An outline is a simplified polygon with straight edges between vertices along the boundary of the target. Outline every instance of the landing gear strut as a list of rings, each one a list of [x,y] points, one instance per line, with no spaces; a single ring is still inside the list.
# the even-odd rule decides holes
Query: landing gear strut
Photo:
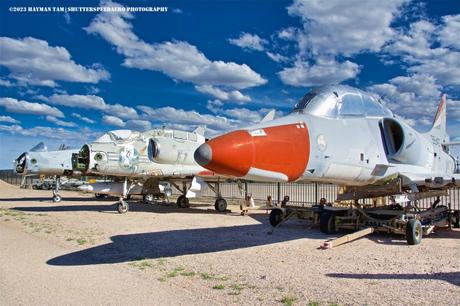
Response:
[[[60,176],[56,176],[55,181],[55,187],[53,191],[53,202],[57,203],[61,201],[63,196],[59,195],[60,181]]]
[[[124,201],[123,197],[120,197],[120,199],[117,205],[118,212],[121,214],[127,213],[129,210],[129,205],[128,203]]]

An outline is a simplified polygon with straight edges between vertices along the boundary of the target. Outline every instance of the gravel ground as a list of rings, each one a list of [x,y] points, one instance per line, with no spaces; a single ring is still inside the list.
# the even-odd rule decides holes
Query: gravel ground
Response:
[[[319,250],[319,245],[329,237],[309,227],[305,221],[291,220],[269,235],[268,217],[265,213],[240,216],[237,206],[229,206],[233,213],[219,214],[209,210],[210,206],[194,203],[190,209],[180,209],[172,205],[144,204],[131,203],[130,213],[119,215],[111,200],[95,200],[89,195],[62,190],[63,200],[60,204],[50,200],[51,191],[23,190],[0,181],[0,305],[25,304],[85,304],[240,305],[456,305],[460,305],[460,231],[439,229],[429,237],[425,237],[419,246],[408,246],[402,236],[376,234],[330,250]]]

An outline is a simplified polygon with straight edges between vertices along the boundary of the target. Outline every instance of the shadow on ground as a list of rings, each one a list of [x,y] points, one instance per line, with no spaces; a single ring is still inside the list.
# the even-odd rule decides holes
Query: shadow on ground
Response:
[[[336,273],[326,274],[326,276],[337,278],[361,279],[378,280],[429,280],[440,280],[445,281],[457,286],[460,286],[460,272],[440,272],[442,273],[418,274],[414,274],[410,273],[406,274],[356,274]]]
[[[260,224],[212,228],[205,228],[185,230],[176,230],[123,235],[119,235],[111,237],[112,242],[50,259],[47,264],[58,266],[74,266],[118,263],[142,259],[153,259],[186,255],[219,252],[272,244],[304,238],[317,239],[323,239],[327,236],[317,231],[305,230],[305,228],[291,227],[280,228],[271,235],[266,234],[271,227],[262,219],[264,223]]]
[[[64,202],[57,206],[56,203],[50,203],[50,206],[23,206],[13,207],[12,209],[25,212],[78,212],[85,211],[108,212],[118,213],[116,200],[106,204],[100,204],[99,201],[93,199],[89,199],[90,203],[79,205],[72,204],[66,205],[61,205],[66,203]],[[214,205],[200,204],[191,204],[189,208],[180,208],[174,203],[157,204],[157,203],[148,204],[140,202],[136,202],[128,201],[129,205],[129,212],[148,212],[164,214],[165,213],[181,213],[214,214],[222,214],[214,210]],[[86,200],[80,198],[78,202],[83,202]]]

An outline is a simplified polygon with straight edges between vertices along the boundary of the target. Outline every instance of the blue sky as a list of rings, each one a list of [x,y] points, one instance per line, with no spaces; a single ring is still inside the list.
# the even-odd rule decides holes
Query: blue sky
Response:
[[[0,2],[0,168],[10,168],[14,158],[40,141],[47,142],[49,149],[55,149],[62,143],[77,148],[106,131],[123,128],[141,130],[162,126],[191,130],[200,125],[207,125],[209,135],[215,135],[259,120],[272,108],[286,114],[301,96],[314,86],[338,83],[348,84],[380,95],[394,112],[404,117],[421,131],[428,130],[442,92],[448,94],[448,130],[452,137],[460,138],[460,5],[458,1],[366,1],[362,0],[228,1],[60,1],[33,1],[34,7],[121,7],[167,7],[167,12],[67,12],[15,12],[18,8],[31,6],[29,1],[7,1]]]

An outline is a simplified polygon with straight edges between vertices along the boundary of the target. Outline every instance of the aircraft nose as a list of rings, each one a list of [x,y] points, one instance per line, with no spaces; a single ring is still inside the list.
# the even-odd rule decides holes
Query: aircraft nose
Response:
[[[250,130],[238,130],[215,138],[200,146],[195,152],[194,156],[197,163],[206,168],[219,174],[252,179],[283,181],[293,181],[299,178],[305,171],[310,156],[310,144],[307,126],[304,122]]]

